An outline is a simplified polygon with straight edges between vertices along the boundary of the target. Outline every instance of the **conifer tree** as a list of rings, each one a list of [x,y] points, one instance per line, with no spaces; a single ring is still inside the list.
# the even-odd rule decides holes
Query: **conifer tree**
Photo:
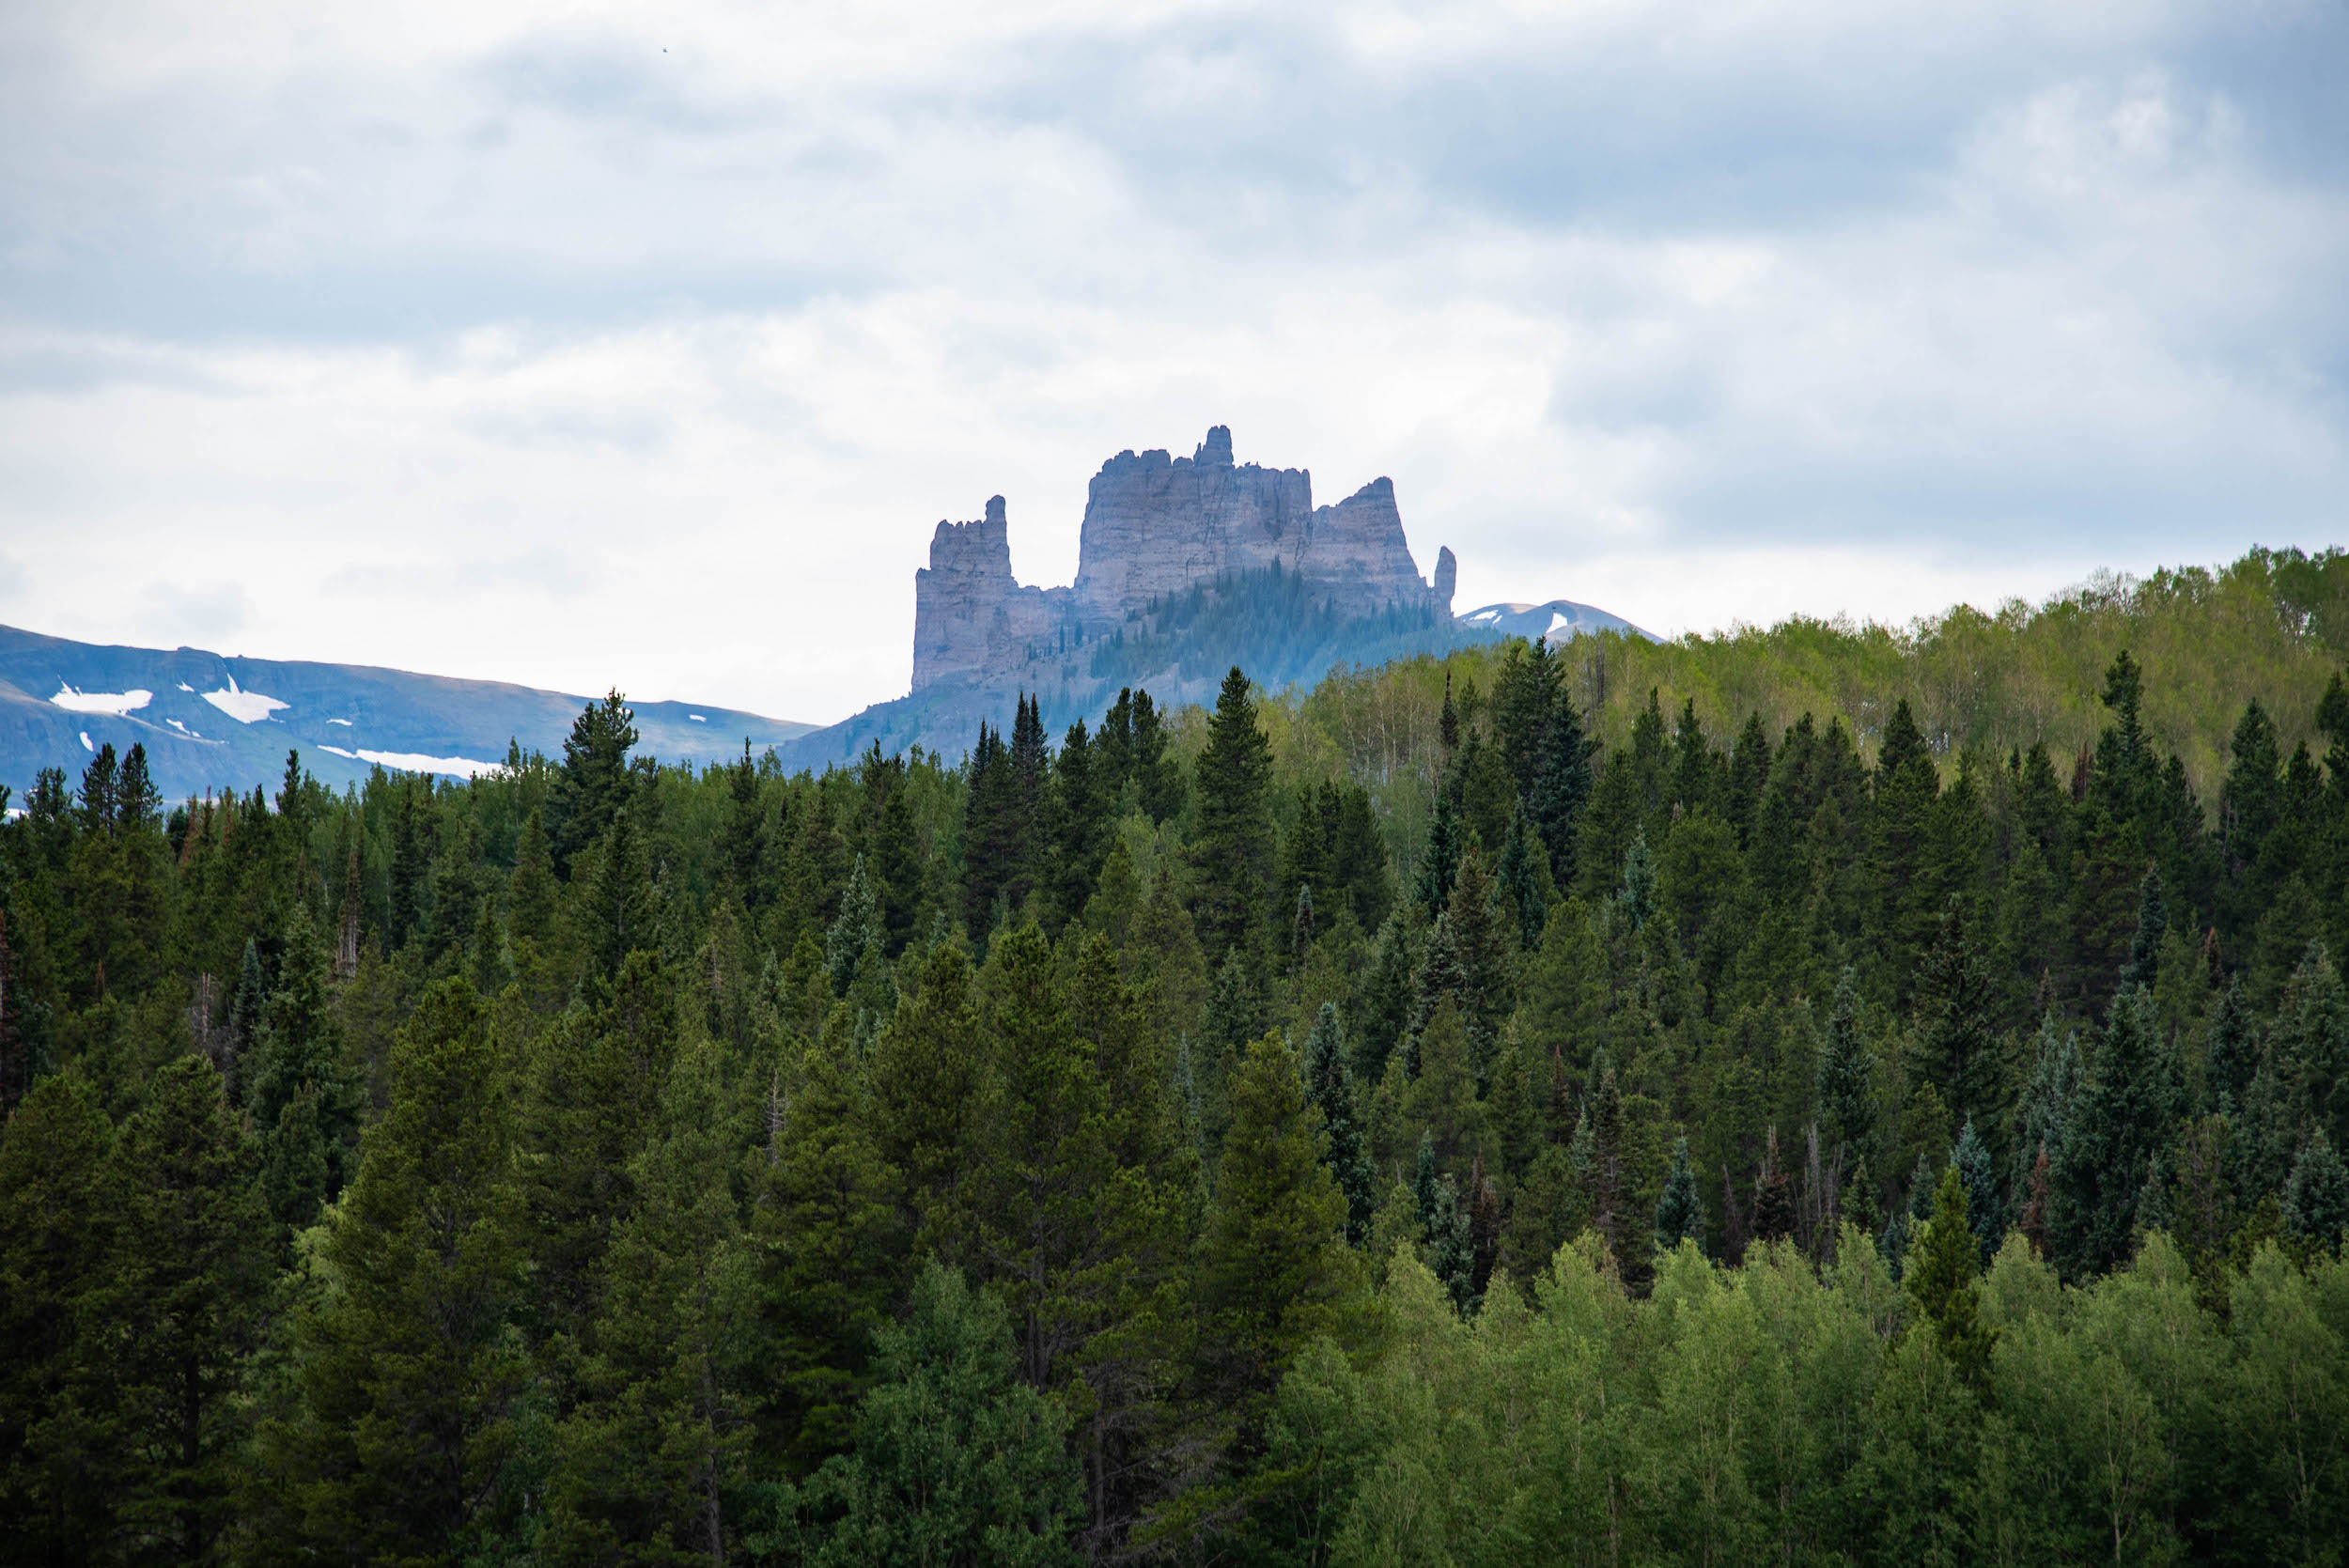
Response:
[[[647,847],[634,811],[622,806],[612,816],[610,829],[598,847],[592,877],[579,910],[585,931],[591,975],[608,986],[616,981],[628,957],[635,952],[658,955],[658,906]]]
[[[1269,791],[1271,764],[1268,739],[1260,726],[1246,676],[1235,666],[1224,679],[1195,772],[1199,801],[1198,831],[1190,850],[1196,881],[1191,908],[1203,945],[1210,952],[1232,949],[1253,954],[1261,941],[1274,867],[1274,841]]]
[[[1877,892],[1875,940],[1892,994],[1903,1003],[1907,1000],[1917,967],[1930,942],[1936,910],[1926,902],[1930,893],[1925,875],[1925,842],[1929,816],[1939,794],[1937,772],[1905,697],[1887,722],[1875,773],[1870,831],[1870,868]]]
[[[638,739],[631,712],[615,688],[600,702],[590,702],[576,720],[564,744],[564,759],[553,780],[547,809],[556,875],[568,879],[574,859],[611,833],[614,820],[630,803],[634,791],[627,755]]]
[[[1414,1023],[1418,1001],[1418,970],[1409,928],[1403,910],[1395,909],[1382,924],[1368,967],[1362,975],[1351,1013],[1355,1053],[1353,1068],[1357,1079],[1375,1084],[1384,1074],[1388,1058]]]
[[[801,1504],[810,1518],[808,1562],[818,1568],[925,1568],[933,1564],[982,1562],[1011,1568],[1050,1568],[1078,1560],[1067,1541],[1080,1512],[1081,1477],[1063,1447],[1067,1421],[1059,1405],[1019,1379],[1010,1322],[998,1298],[970,1291],[959,1273],[932,1262],[916,1281],[908,1321],[883,1325],[874,1342],[875,1384],[855,1410],[852,1451],[830,1461],[806,1487]]]
[[[892,1174],[879,1158],[860,1110],[850,1011],[844,1003],[801,1055],[791,1095],[754,1168],[750,1243],[756,1317],[764,1345],[759,1446],[769,1457],[803,1475],[848,1443],[850,1410],[863,1388],[870,1335],[886,1315],[891,1291],[889,1259],[896,1242]]]
[[[1857,970],[1847,966],[1838,980],[1817,1066],[1816,1098],[1818,1120],[1839,1171],[1859,1166],[1874,1146],[1875,1113],[1872,1085],[1875,1060],[1859,1029]]]
[[[1990,1151],[1978,1135],[1972,1116],[1967,1117],[1950,1160],[1965,1185],[1969,1222],[1979,1242],[1979,1265],[1986,1267],[2004,1232],[2003,1213]]]
[[[962,1177],[972,1155],[971,1124],[981,1076],[985,1038],[968,955],[958,941],[947,940],[932,950],[922,969],[919,988],[902,1003],[877,1046],[868,1072],[873,1138],[877,1154],[895,1177],[901,1233],[913,1239],[915,1251],[956,1256],[962,1225],[960,1193]]]
[[[2149,1161],[2170,1145],[2181,1112],[2174,1075],[2162,1050],[2150,994],[2139,986],[2116,999],[2102,1042],[2059,1143],[2051,1148],[2054,1201],[2049,1228],[2058,1264],[2066,1278],[2083,1278],[2114,1267],[2126,1257],[2139,1192]]]
[[[2156,980],[2161,941],[2169,924],[2168,904],[2158,868],[2149,866],[2140,887],[2139,910],[2128,967],[2123,972],[2121,984],[2123,990],[2136,985],[2151,988]]]
[[[1440,914],[1450,902],[1464,846],[1464,834],[1456,800],[1449,790],[1439,788],[1435,799],[1426,842],[1420,858],[1414,884],[1414,897],[1431,917]]]
[[[2234,1115],[2243,1104],[2258,1064],[2259,1040],[2239,974],[2230,978],[2211,1014],[2207,1029],[2204,1058],[2206,1085],[2213,1106],[2220,1114]]]
[[[2321,1127],[2313,1134],[2297,1157],[2282,1192],[2281,1214],[2286,1232],[2303,1242],[2318,1248],[2339,1250],[2349,1228],[2349,1171]]]
[[[524,823],[508,888],[509,929],[516,939],[544,944],[554,933],[557,886],[553,876],[551,843],[546,832],[542,810],[534,808]]]
[[[736,1110],[724,1086],[718,1048],[704,1039],[680,1051],[662,1092],[659,1129],[633,1162],[631,1184],[641,1201],[614,1235],[608,1261],[609,1279],[579,1381],[582,1398],[555,1433],[543,1552],[557,1559],[582,1560],[612,1552],[640,1560],[690,1555],[723,1560],[746,1507],[746,1456],[752,1422],[741,1372],[754,1360],[749,1270],[731,1186]]]
[[[513,1452],[512,1413],[527,1371],[507,1329],[519,1287],[518,1206],[511,1182],[511,1134],[486,1008],[461,979],[431,986],[394,1040],[389,1109],[368,1130],[360,1172],[328,1229],[323,1255],[334,1288],[319,1291],[299,1314],[295,1357],[299,1415],[265,1436],[264,1449],[302,1510],[304,1533],[317,1545],[377,1560],[443,1560],[493,1536],[500,1479]]]
[[[1228,950],[1222,965],[1218,970],[1200,1019],[1199,1050],[1193,1061],[1203,1110],[1203,1132],[1211,1159],[1220,1148],[1229,1117],[1228,1085],[1250,1044],[1262,1031],[1261,1008],[1237,949]]]
[[[1320,1119],[1306,1098],[1297,1059],[1277,1033],[1252,1043],[1232,1083],[1232,1122],[1219,1169],[1215,1201],[1202,1246],[1199,1301],[1213,1375],[1247,1431],[1261,1421],[1264,1405],[1295,1357],[1315,1338],[1340,1330],[1359,1275],[1346,1243],[1347,1202],[1322,1157]]]
[[[114,1524],[123,1545],[195,1561],[209,1557],[230,1514],[243,1435],[238,1390],[240,1362],[257,1343],[269,1280],[265,1233],[249,1145],[212,1063],[190,1053],[158,1070],[144,1108],[129,1120],[116,1147],[110,1194],[116,1206],[111,1264],[104,1283],[83,1303],[85,1340],[108,1413],[104,1446],[117,1475]]]
[[[71,1562],[92,1557],[87,1527],[110,1508],[102,1470],[73,1437],[70,1411],[86,1358],[77,1304],[108,1282],[114,1228],[123,1218],[119,1195],[111,1183],[113,1133],[92,1085],[77,1076],[50,1074],[36,1081],[0,1126],[0,1535],[26,1561]]]
[[[1684,1239],[1695,1241],[1701,1250],[1704,1248],[1703,1219],[1693,1171],[1689,1163],[1688,1139],[1684,1136],[1675,1140],[1672,1166],[1656,1212],[1654,1227],[1656,1248],[1666,1252],[1675,1250]]]
[[[1933,1189],[1931,1214],[1907,1250],[1902,1283],[1938,1348],[1968,1384],[1979,1389],[1987,1383],[1990,1354],[1997,1334],[1983,1319],[1976,1281],[1980,1269],[1975,1233],[1968,1216],[1966,1184],[1956,1165],[1945,1167]]]
[[[1920,966],[1915,984],[1916,1006],[1927,1020],[1920,1037],[1923,1074],[1953,1112],[1991,1110],[2003,1076],[1996,1057],[1995,990],[1963,899],[1952,897],[1945,909],[1937,939]]]
[[[1654,859],[1648,848],[1644,829],[1635,834],[1625,857],[1623,880],[1617,895],[1617,904],[1635,933],[1644,928],[1655,908],[1656,872]]]
[[[307,1182],[296,1182],[272,1200],[279,1221],[297,1228],[308,1224],[317,1202],[331,1201],[348,1177],[355,1154],[359,1094],[342,1068],[342,1032],[329,993],[330,961],[323,939],[304,905],[298,905],[288,924],[276,987],[262,1010],[258,1038],[250,1058],[250,1088],[246,1101],[266,1145],[289,1137],[302,1152],[314,1149],[324,1164],[315,1199],[303,1196]],[[265,1148],[264,1156],[274,1168],[306,1167],[308,1154],[290,1150],[283,1162],[274,1148]],[[302,1109],[290,1124],[285,1118],[299,1097]]]
[[[1347,1202],[1346,1234],[1357,1245],[1366,1237],[1377,1199],[1373,1173],[1356,1119],[1355,1099],[1342,1024],[1334,1003],[1324,1002],[1306,1042],[1303,1068],[1308,1099],[1322,1117],[1328,1141],[1327,1162]]]
[[[1517,920],[1518,945],[1526,952],[1538,947],[1548,910],[1522,814],[1511,816],[1508,834],[1498,869],[1499,890]]]

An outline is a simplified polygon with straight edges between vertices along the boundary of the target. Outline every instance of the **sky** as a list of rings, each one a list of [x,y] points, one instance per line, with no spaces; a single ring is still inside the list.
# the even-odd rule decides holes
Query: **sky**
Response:
[[[1021,581],[1070,581],[1088,478],[1119,449],[1190,451],[1221,422],[1243,461],[1311,469],[1319,504],[1390,475],[1423,571],[1444,544],[1459,555],[1458,607],[1568,597],[1670,635],[1804,614],[1889,621],[2050,594],[2088,576],[2349,540],[2349,9],[2342,0],[2193,3],[1595,0],[1586,5],[970,4],[175,4],[0,0],[0,622],[77,639],[376,664],[833,721],[908,688],[914,572],[935,524],[1005,495]]]

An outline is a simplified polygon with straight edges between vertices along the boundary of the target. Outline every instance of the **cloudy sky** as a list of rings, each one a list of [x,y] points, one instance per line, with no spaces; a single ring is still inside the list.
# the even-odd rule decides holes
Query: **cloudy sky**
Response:
[[[1005,494],[1023,581],[1069,581],[1087,478],[1120,447],[1191,450],[1209,423],[1229,423],[1240,459],[1312,469],[1321,502],[1391,474],[1422,567],[1447,542],[1461,558],[1458,605],[1568,596],[1671,632],[1804,613],[1888,618],[2052,591],[2087,574],[2349,538],[2349,13],[2341,0],[1647,3],[1328,7],[1161,3],[521,6],[494,0],[375,6],[0,3],[0,621],[77,638],[379,663],[831,720],[907,688],[912,580],[934,523]]]

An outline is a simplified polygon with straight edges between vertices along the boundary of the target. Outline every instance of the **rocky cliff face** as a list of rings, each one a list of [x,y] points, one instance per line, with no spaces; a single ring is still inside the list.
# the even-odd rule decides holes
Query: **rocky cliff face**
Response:
[[[1121,634],[1154,603],[1187,594],[1196,585],[1279,568],[1301,581],[1314,602],[1346,619],[1401,611],[1449,618],[1455,566],[1449,549],[1440,551],[1434,584],[1422,578],[1405,537],[1391,480],[1379,477],[1336,505],[1314,508],[1309,472],[1235,465],[1229,429],[1219,425],[1189,458],[1172,458],[1167,451],[1124,452],[1107,461],[1090,486],[1074,586],[1046,590],[1019,585],[1011,575],[1003,501],[992,498],[982,521],[938,524],[929,567],[917,572],[913,690],[956,678],[986,680],[1037,663],[1056,663],[1088,644]]]

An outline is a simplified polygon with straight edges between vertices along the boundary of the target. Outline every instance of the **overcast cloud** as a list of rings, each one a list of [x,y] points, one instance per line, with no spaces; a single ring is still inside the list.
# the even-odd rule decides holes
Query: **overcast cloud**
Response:
[[[1087,478],[1121,447],[1190,449],[1210,423],[1231,424],[1240,459],[1312,468],[1322,502],[1390,474],[1423,569],[1444,543],[1460,556],[1459,602],[1578,598],[1664,632],[1837,612],[1887,619],[2051,591],[2096,568],[2226,560],[2255,542],[2321,548],[2349,532],[2349,6],[2308,4],[1652,4],[1287,7],[1254,5],[416,6],[38,4],[0,4],[0,621],[80,638],[366,662],[832,720],[907,688],[913,572],[935,523],[1005,494],[1023,581],[1069,581]]]

